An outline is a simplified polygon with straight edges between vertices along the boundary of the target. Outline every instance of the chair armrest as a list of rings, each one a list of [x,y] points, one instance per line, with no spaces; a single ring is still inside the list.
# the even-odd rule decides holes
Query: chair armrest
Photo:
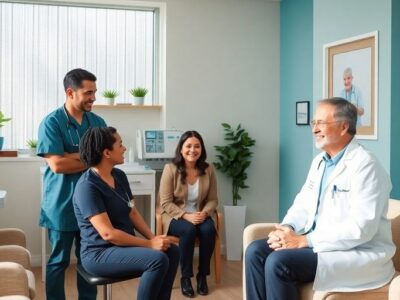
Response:
[[[400,300],[400,275],[397,273],[392,280],[389,286],[389,295],[388,299],[391,300]]]
[[[29,297],[29,291],[28,280],[26,272],[24,268],[20,265],[16,263],[12,262],[0,262],[0,296],[17,295],[21,295]]]
[[[25,269],[30,270],[31,268],[31,263],[30,265],[31,258],[30,253],[26,248],[16,245],[2,245],[4,246],[0,246],[0,262],[14,262],[19,264],[23,266]]]
[[[21,229],[15,228],[4,228],[0,229],[0,245],[18,245],[23,247],[26,248],[26,238],[25,233]]]
[[[223,221],[224,220],[223,218],[223,214],[217,210],[216,213],[216,222],[217,236],[219,239],[222,235]]]
[[[162,214],[158,211],[156,211],[156,235],[162,235],[163,233],[162,227],[163,227],[161,215]]]
[[[268,234],[273,230],[275,229],[275,223],[257,223],[249,225],[244,229],[243,236],[243,248],[244,254],[247,247],[252,241],[263,238],[267,238]]]

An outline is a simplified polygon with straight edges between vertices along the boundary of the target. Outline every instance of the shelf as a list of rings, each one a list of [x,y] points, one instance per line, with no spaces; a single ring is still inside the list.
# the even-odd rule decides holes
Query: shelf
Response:
[[[109,105],[105,104],[96,104],[92,106],[94,107],[92,108],[97,108],[116,109],[149,109],[159,110],[163,107],[160,105],[142,105],[124,104]]]

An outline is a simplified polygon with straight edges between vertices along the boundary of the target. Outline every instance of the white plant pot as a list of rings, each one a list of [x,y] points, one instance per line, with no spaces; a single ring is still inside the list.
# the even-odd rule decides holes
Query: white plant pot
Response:
[[[106,98],[107,105],[114,105],[115,99],[116,98]]]
[[[136,105],[143,105],[144,103],[144,97],[134,97],[133,104]]]
[[[246,206],[234,206],[224,205],[224,212],[226,245],[227,260],[240,261],[242,256],[243,242],[243,232],[245,224]]]
[[[35,157],[37,154],[36,148],[29,148],[29,155],[33,157]]]

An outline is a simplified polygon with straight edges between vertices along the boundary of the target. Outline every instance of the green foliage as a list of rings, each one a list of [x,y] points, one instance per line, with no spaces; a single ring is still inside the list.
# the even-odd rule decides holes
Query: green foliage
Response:
[[[140,87],[136,87],[136,88],[129,90],[130,94],[135,97],[145,97],[145,96],[148,92],[149,91],[145,88]]]
[[[241,199],[239,192],[240,189],[244,189],[249,187],[245,183],[248,176],[246,172],[251,163],[251,158],[253,154],[250,150],[251,147],[255,145],[256,141],[250,137],[248,133],[239,124],[235,130],[228,123],[222,123],[225,132],[224,139],[228,144],[224,146],[214,146],[215,150],[220,153],[216,156],[220,162],[214,162],[214,166],[223,173],[232,179],[232,187],[233,205],[237,207],[237,201]]]
[[[27,142],[27,146],[28,144],[29,148],[36,148],[37,146],[38,141],[35,139],[28,139]]]
[[[104,98],[114,98],[118,96],[120,94],[115,90],[104,90],[102,94]]]
[[[5,116],[0,110],[0,128],[4,126],[4,123],[10,121],[11,119],[12,118],[6,117]]]

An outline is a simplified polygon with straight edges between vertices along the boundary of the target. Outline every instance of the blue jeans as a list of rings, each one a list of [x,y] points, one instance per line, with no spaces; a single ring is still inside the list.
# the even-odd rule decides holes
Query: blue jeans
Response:
[[[294,300],[298,299],[298,294],[297,283],[303,283],[310,282],[314,280],[316,272],[318,258],[311,248],[289,249],[278,251],[272,250],[267,243],[266,239],[260,239],[252,242],[246,250],[245,257],[246,294],[248,299],[255,300],[261,299],[276,300],[280,300],[287,299]]]
[[[82,265],[88,273],[101,276],[118,277],[130,275],[141,277],[137,293],[137,299],[154,300],[170,300],[173,283],[176,275],[180,255],[178,246],[172,244],[170,248],[165,252],[154,250],[149,248],[137,247],[125,247],[113,246],[96,252],[95,256],[82,257]]]
[[[195,225],[183,219],[172,219],[169,227],[168,234],[179,237],[179,246],[181,254],[181,271],[182,277],[187,277],[189,278],[193,276],[193,261],[195,242],[197,236],[199,239],[199,260],[198,273],[205,276],[210,274],[210,262],[215,244],[216,231],[214,222],[209,216],[202,224]]]
[[[75,239],[75,254],[78,260],[78,264],[80,261],[80,231],[59,231],[48,229],[48,234],[51,245],[52,252],[48,261],[46,271],[46,281],[45,285],[46,289],[46,296],[47,300],[65,300],[65,292],[64,288],[65,272],[70,263],[70,257],[72,245]],[[77,273],[77,285],[79,296],[79,300],[95,300],[97,293],[97,287],[90,285]]]

